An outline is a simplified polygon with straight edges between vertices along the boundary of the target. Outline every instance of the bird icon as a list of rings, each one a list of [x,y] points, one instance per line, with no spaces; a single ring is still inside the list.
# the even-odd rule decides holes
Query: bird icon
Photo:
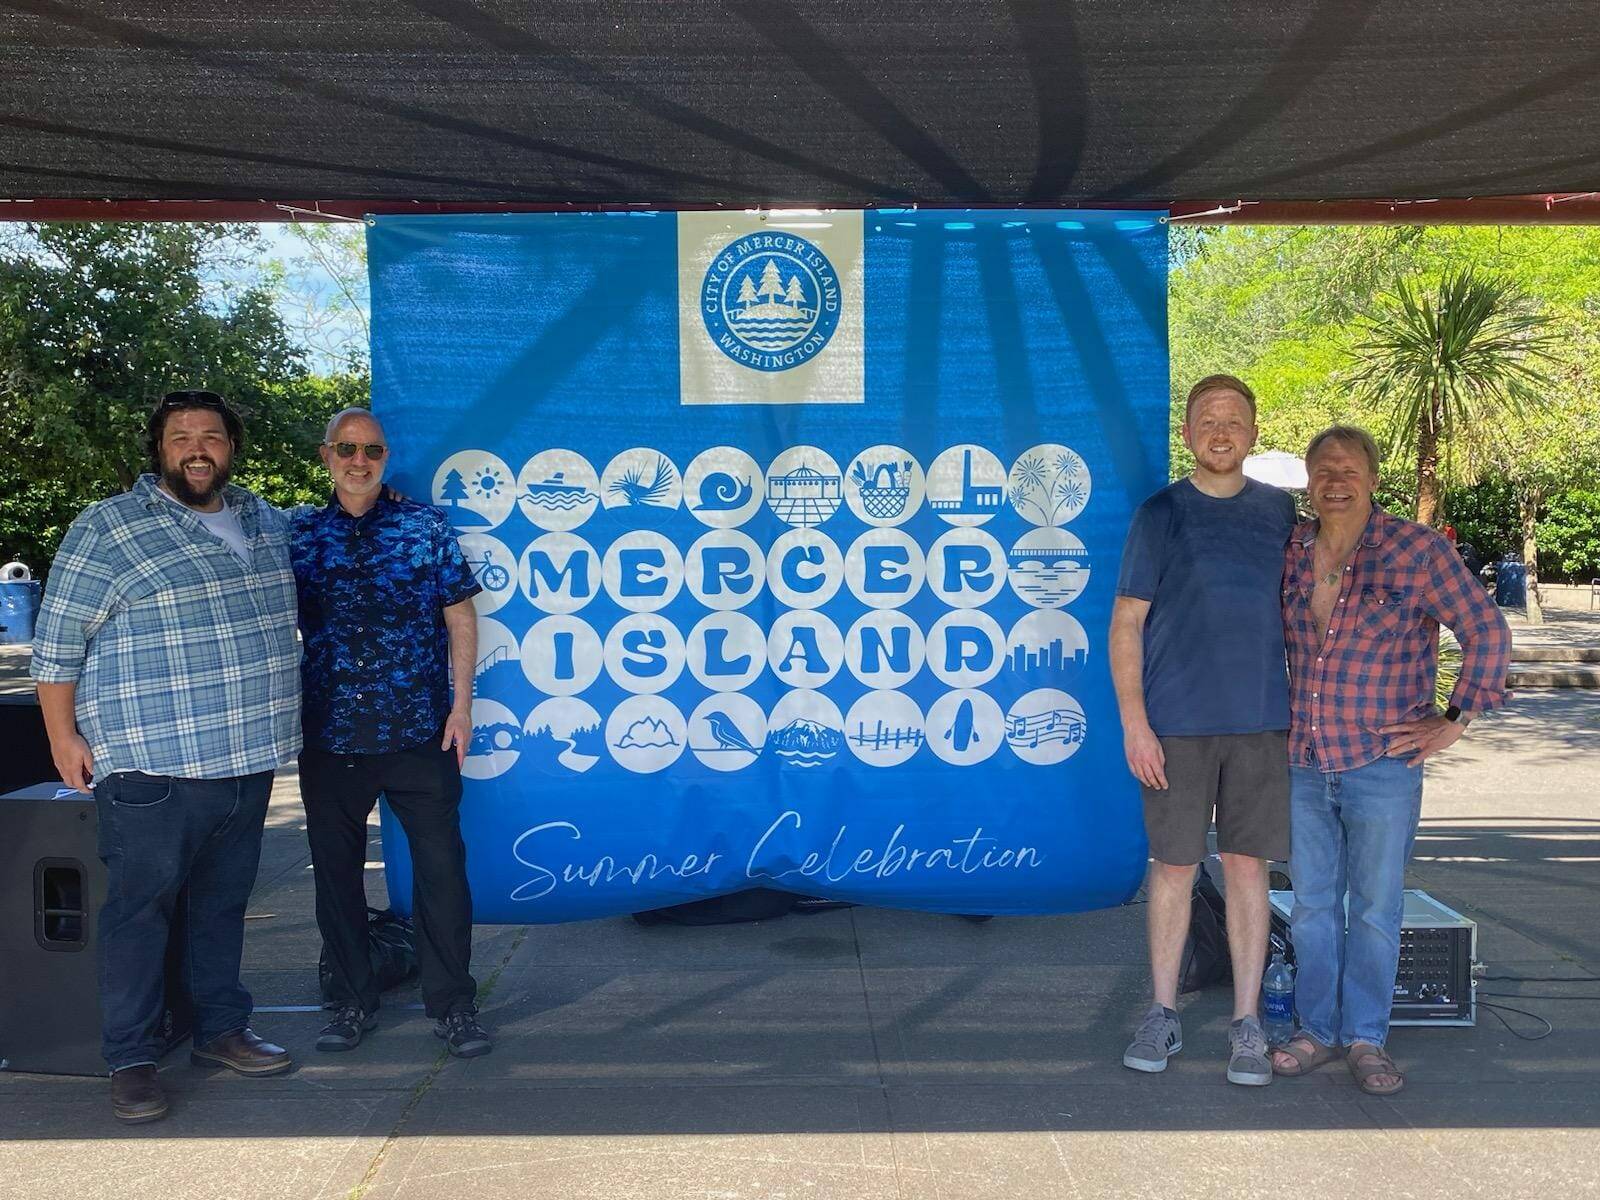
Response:
[[[733,751],[741,751],[755,756],[760,752],[746,740],[733,720],[724,712],[713,709],[705,714],[704,718],[714,739],[718,744],[714,749]]]

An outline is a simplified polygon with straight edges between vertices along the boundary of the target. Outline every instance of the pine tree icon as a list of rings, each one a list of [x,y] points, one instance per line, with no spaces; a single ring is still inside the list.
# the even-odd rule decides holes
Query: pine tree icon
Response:
[[[467,490],[463,477],[457,469],[452,468],[447,474],[441,490],[441,497],[453,507],[459,506],[459,502],[467,498]]]
[[[784,292],[784,288],[780,278],[778,268],[774,259],[769,258],[763,270],[758,291],[759,296],[771,299],[782,296]]]
[[[750,276],[746,275],[741,282],[738,298],[739,302],[747,308],[757,303],[759,299],[753,282]]]

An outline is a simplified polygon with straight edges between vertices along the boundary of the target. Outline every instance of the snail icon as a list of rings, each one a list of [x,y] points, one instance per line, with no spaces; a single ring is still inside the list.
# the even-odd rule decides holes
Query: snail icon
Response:
[[[753,484],[749,479],[739,480],[729,473],[717,471],[706,475],[699,484],[697,502],[691,506],[695,511],[710,512],[731,512],[742,508],[748,504],[753,494]]]

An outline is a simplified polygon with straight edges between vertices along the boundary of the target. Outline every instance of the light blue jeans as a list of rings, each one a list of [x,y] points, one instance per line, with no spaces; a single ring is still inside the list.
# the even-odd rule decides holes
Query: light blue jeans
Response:
[[[1388,1035],[1403,913],[1405,867],[1411,854],[1420,815],[1423,771],[1397,758],[1383,758],[1342,773],[1298,766],[1291,767],[1291,872],[1294,889],[1292,936],[1297,966],[1295,997],[1300,1028],[1324,1045],[1347,1046],[1358,1041],[1384,1047]]]

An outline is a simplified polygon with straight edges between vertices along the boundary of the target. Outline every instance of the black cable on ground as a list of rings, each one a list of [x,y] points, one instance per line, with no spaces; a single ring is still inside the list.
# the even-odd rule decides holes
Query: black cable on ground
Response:
[[[1549,1036],[1553,1031],[1553,1024],[1548,1020],[1534,1013],[1511,1006],[1502,1005],[1479,1000],[1479,1006],[1489,1011],[1517,1038],[1527,1041],[1537,1041]],[[1526,1034],[1519,1031],[1502,1015],[1502,1011],[1519,1014],[1540,1022],[1546,1028],[1538,1034]]]

